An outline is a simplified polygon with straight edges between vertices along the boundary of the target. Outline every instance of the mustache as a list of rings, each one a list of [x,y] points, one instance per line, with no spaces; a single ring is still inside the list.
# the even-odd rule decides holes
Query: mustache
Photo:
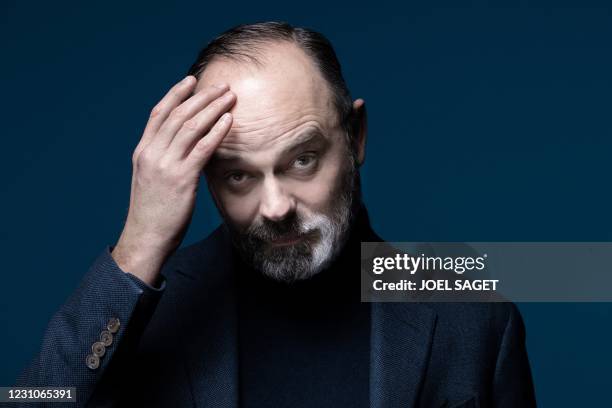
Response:
[[[296,212],[293,212],[282,220],[278,221],[272,221],[268,219],[263,219],[258,223],[250,226],[242,235],[251,242],[263,242],[279,240],[289,236],[297,236],[302,234],[302,220]]]

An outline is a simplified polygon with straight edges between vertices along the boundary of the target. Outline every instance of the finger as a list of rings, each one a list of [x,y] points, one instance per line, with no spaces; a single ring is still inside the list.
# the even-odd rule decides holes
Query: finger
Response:
[[[139,144],[139,148],[144,148],[153,138],[172,110],[177,106],[189,95],[197,81],[194,76],[189,75],[181,81],[173,86],[151,111],[150,116]]]
[[[191,149],[206,132],[208,132],[223,113],[229,110],[236,100],[236,96],[233,92],[228,91],[190,119],[184,122],[182,126],[172,141],[167,153],[170,156],[176,159],[180,159],[186,157]]]
[[[208,106],[217,104],[216,100],[228,90],[227,84],[206,87],[188,99],[172,110],[158,131],[151,147],[156,148],[164,149],[169,146],[179,130],[184,126],[185,122],[190,120],[200,111]]]
[[[233,117],[231,113],[227,112],[221,116],[221,117],[211,129],[206,136],[200,139],[195,145],[185,160],[185,164],[199,173],[205,166],[216,149],[220,144],[224,138],[229,132],[233,121]]]

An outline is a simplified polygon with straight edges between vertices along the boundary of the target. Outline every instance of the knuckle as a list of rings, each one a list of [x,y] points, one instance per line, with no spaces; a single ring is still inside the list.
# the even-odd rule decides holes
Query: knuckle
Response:
[[[144,150],[140,151],[138,155],[135,155],[135,161],[137,166],[140,167],[149,167],[154,160],[154,157],[152,151],[148,149],[142,149]]]
[[[218,98],[210,105],[215,109],[218,109],[222,107],[225,103],[226,102],[222,99]]]
[[[203,94],[204,97],[209,99],[210,100],[214,100],[218,98],[220,93],[220,89],[216,87],[212,86],[211,85]]]
[[[164,157],[157,161],[156,169],[160,176],[166,180],[175,181],[179,179],[179,174],[178,170],[179,170],[176,162],[170,159]]]
[[[171,115],[176,118],[181,118],[185,116],[186,114],[185,109],[182,105],[177,107],[172,111]]]
[[[132,155],[131,160],[133,165],[137,165],[138,164],[138,160],[141,152],[141,150],[137,148],[138,149],[135,149]]]
[[[164,174],[168,173],[171,167],[169,162],[167,159],[161,158],[163,159],[158,160],[156,164],[156,168],[159,172]]]
[[[198,124],[196,120],[195,119],[192,119],[185,121],[182,126],[186,129],[189,130],[195,130],[198,126]]]
[[[169,96],[174,99],[176,99],[181,97],[181,94],[178,88],[179,87],[173,87],[169,92]]]
[[[151,109],[150,113],[150,117],[152,118],[158,116],[161,111],[161,107],[160,104],[157,104]]]

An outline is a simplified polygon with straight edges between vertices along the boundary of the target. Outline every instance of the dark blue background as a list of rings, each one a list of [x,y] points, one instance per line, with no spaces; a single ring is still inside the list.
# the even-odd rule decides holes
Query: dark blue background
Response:
[[[2,103],[2,272],[0,300],[0,385],[9,385],[37,349],[47,321],[74,288],[96,255],[118,237],[128,205],[131,167],[130,158],[151,108],[172,84],[183,76],[201,46],[217,33],[239,23],[276,19],[314,28],[326,34],[336,46],[354,97],[364,97],[368,105],[370,129],[366,164],[363,170],[365,193],[375,228],[385,239],[400,241],[612,241],[611,191],[612,23],[610,7],[589,2],[460,2],[394,5],[376,1],[368,5],[334,2],[255,2],[141,3],[62,4],[3,1],[0,16]],[[609,402],[612,332],[611,304],[522,304],[539,403],[544,406],[600,406]],[[185,243],[192,243],[205,235],[220,221],[208,197],[202,197]]]

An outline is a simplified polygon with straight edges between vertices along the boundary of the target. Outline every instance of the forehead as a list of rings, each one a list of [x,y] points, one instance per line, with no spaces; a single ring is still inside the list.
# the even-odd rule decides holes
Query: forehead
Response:
[[[329,87],[310,57],[295,45],[290,43],[269,44],[256,55],[261,64],[244,61],[238,61],[222,58],[214,60],[209,64],[199,79],[196,90],[219,83],[227,83],[238,99],[230,111],[234,117],[232,128],[222,143],[220,149],[234,149],[253,150],[273,145],[309,127],[319,128],[324,133],[336,125],[337,119]]]

